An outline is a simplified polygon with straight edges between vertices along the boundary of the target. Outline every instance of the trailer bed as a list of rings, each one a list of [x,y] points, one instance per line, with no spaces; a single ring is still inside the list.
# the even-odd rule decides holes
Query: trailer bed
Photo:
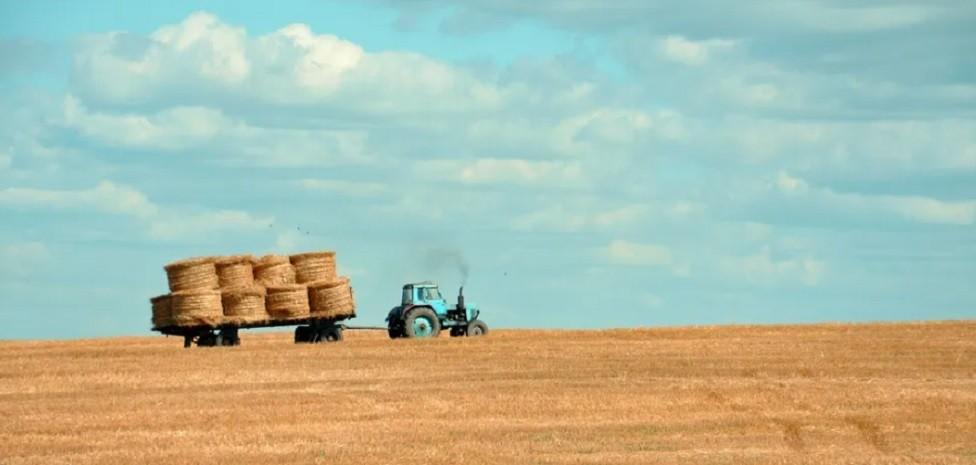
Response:
[[[246,322],[226,322],[216,325],[205,325],[152,327],[152,330],[168,336],[179,336],[185,339],[184,347],[188,347],[194,342],[201,346],[226,345],[238,345],[240,341],[237,331],[241,329],[293,326],[300,326],[296,330],[296,342],[320,342],[319,335],[322,335],[321,342],[328,340],[333,341],[342,339],[342,331],[347,327],[338,323],[355,317],[353,315],[335,317],[325,317],[307,316],[269,319]],[[306,334],[309,340],[300,340],[299,333]],[[302,332],[303,327],[308,331]]]

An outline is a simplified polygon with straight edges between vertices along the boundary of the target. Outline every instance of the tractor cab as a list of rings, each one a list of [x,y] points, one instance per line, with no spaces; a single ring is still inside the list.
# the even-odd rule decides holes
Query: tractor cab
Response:
[[[449,329],[451,336],[477,336],[486,334],[487,330],[485,323],[477,319],[480,313],[476,304],[465,304],[462,286],[459,292],[457,305],[449,305],[440,292],[437,284],[429,281],[405,284],[402,289],[401,304],[390,311],[387,318],[389,337],[396,338],[436,337],[442,329]]]

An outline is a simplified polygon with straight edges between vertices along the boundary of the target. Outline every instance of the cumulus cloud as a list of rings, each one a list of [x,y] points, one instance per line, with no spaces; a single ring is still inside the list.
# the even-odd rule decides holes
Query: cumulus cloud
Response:
[[[676,36],[672,35],[662,39],[660,43],[660,50],[666,58],[687,65],[697,66],[706,63],[714,53],[731,48],[735,46],[735,42],[730,40],[713,39],[702,41],[696,41],[688,39],[682,36]]]
[[[117,215],[132,218],[145,228],[149,238],[164,240],[176,240],[191,239],[196,236],[223,231],[253,231],[265,228],[274,220],[270,217],[257,217],[247,212],[235,210],[199,211],[187,211],[169,207],[162,207],[152,202],[141,192],[131,187],[104,180],[91,189],[63,190],[24,188],[7,188],[0,191],[0,207],[27,209],[49,209],[70,210]]]
[[[860,215],[876,215],[880,213],[894,216],[910,222],[949,225],[972,225],[976,220],[976,200],[960,201],[945,201],[933,198],[913,196],[873,195],[839,192],[827,188],[811,186],[806,180],[781,172],[774,181],[775,189],[790,199],[812,202],[832,211],[847,211]]]
[[[250,37],[244,29],[226,24],[211,14],[199,11],[177,24],[162,27],[147,37],[122,33],[95,34],[87,37],[76,57],[73,73],[73,90],[85,100],[94,103],[119,106],[162,105],[188,100],[209,104],[235,100],[276,105],[282,104],[303,106],[324,105],[367,114],[390,114],[468,111],[495,106],[501,98],[502,90],[460,69],[417,54],[402,52],[367,53],[358,45],[329,34],[317,34],[304,24],[292,24],[265,35]]]
[[[801,257],[779,258],[772,255],[769,247],[763,247],[757,254],[744,256],[732,256],[722,258],[719,263],[721,268],[727,276],[737,279],[743,279],[753,284],[774,285],[786,282],[798,282],[808,286],[814,286],[818,284],[826,270],[826,262],[810,257]]]

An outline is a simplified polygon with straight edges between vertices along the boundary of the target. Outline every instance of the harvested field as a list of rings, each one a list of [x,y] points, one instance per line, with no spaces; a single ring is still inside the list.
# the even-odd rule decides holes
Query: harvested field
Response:
[[[242,347],[182,349],[181,339],[156,336],[76,341],[0,342],[0,463],[9,464],[179,464],[228,462],[248,464],[457,464],[512,463],[731,464],[976,463],[976,322],[907,324],[713,327],[606,331],[494,331],[486,338],[390,341],[380,331],[348,332],[345,343],[295,346],[289,333],[242,333]]]

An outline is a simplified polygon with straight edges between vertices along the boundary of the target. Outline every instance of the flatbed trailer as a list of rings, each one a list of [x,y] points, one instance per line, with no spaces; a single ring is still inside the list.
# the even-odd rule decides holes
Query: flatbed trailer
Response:
[[[334,318],[306,316],[302,317],[263,320],[248,322],[227,322],[215,325],[175,326],[154,327],[151,329],[168,336],[180,336],[184,338],[184,347],[191,347],[194,343],[198,346],[233,346],[240,345],[239,329],[296,326],[295,333],[295,343],[337,342],[343,340],[343,331],[349,329],[385,329],[387,328],[357,327],[348,326],[339,322],[346,320],[352,316],[346,316]]]

